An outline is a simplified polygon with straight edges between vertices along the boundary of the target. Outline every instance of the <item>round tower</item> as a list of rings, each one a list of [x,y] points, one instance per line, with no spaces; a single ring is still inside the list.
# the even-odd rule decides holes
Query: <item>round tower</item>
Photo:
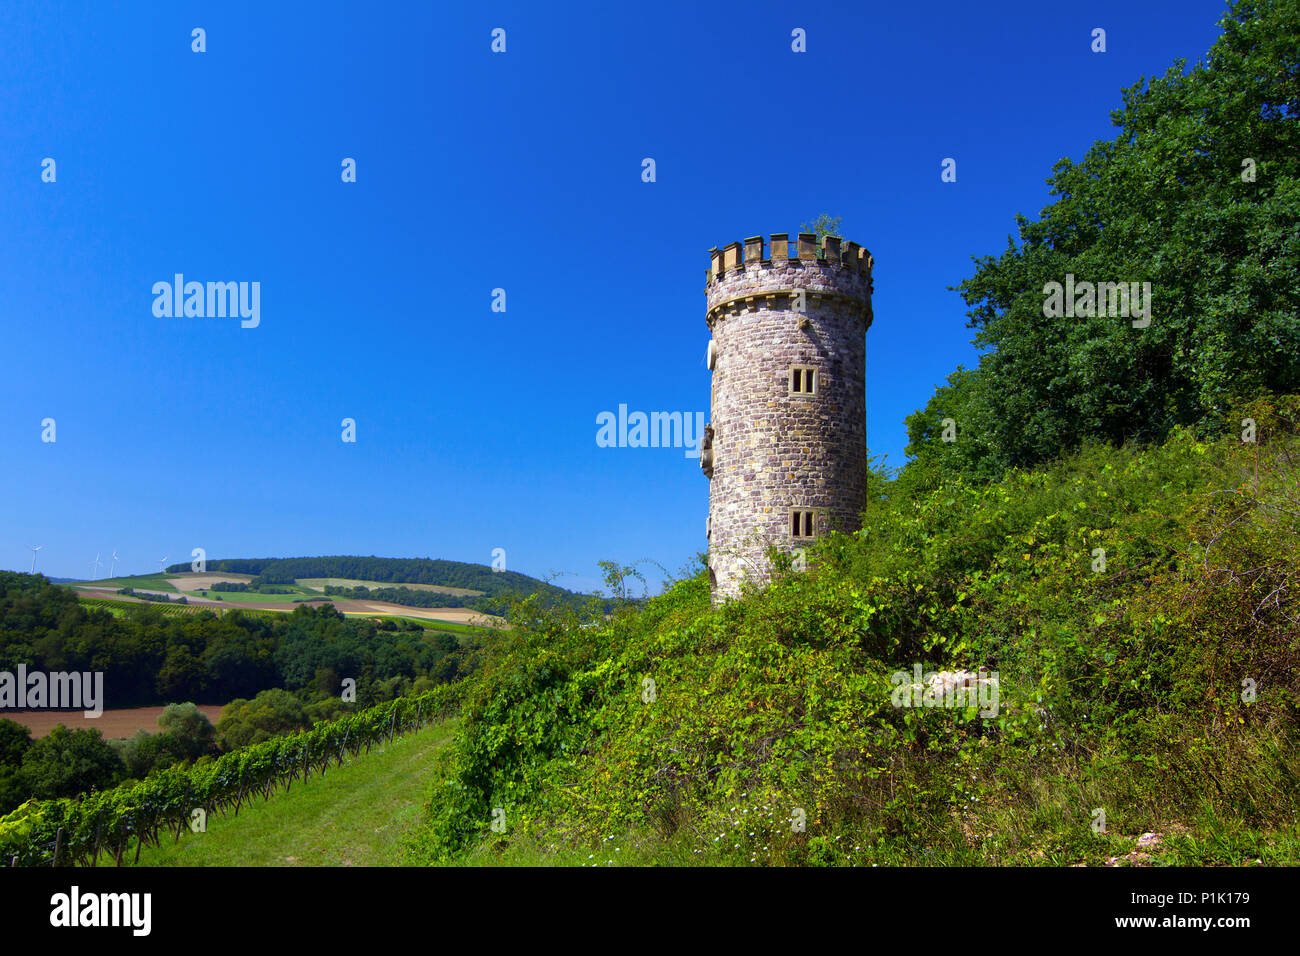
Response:
[[[815,236],[801,233],[793,250],[786,234],[773,234],[769,258],[761,235],[712,250],[706,285],[707,323],[712,334],[706,360],[712,372],[711,419],[701,444],[700,466],[710,481],[708,565],[714,602],[739,595],[744,580],[761,585],[769,578],[769,546],[791,554],[831,530],[857,531],[866,494],[865,333],[872,320],[872,258],[866,248],[828,236],[819,250]]]

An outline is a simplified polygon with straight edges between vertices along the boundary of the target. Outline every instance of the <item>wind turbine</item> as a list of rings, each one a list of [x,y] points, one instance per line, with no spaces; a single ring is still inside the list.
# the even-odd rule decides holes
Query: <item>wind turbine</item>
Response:
[[[119,559],[115,548],[112,555],[112,563],[110,573],[110,578],[113,578],[115,575],[115,567],[116,563]]]
[[[30,549],[33,550],[33,557],[32,568],[31,573],[35,574],[36,553],[44,547],[42,546],[30,546]]]
[[[169,556],[164,556],[164,558],[159,561],[159,573],[161,574],[163,570],[165,563]]]
[[[102,565],[100,558],[103,552],[98,552],[92,566],[92,578],[97,577],[98,570]]]

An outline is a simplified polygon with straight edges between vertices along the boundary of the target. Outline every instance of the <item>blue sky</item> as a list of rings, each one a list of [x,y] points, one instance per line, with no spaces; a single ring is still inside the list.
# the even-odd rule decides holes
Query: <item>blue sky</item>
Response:
[[[509,568],[582,590],[597,586],[597,560],[655,560],[676,572],[703,549],[708,482],[681,449],[598,448],[595,439],[600,411],[708,411],[703,279],[710,248],[759,233],[792,232],[825,210],[875,256],[875,323],[868,335],[867,434],[871,450],[903,464],[904,420],[958,364],[974,364],[963,304],[948,288],[971,274],[970,256],[1000,253],[1019,213],[1038,215],[1052,164],[1110,136],[1121,88],[1206,52],[1216,36],[1221,0],[1066,3],[787,4],[63,3],[8,1],[0,17],[0,567],[28,570],[37,543],[39,571],[85,578],[97,552],[119,551],[119,574],[155,570],[203,546],[209,558],[330,554],[432,557],[487,563],[503,547]],[[155,317],[152,285],[178,273],[197,281],[260,281],[260,325],[244,329],[237,318]],[[943,158],[957,159],[957,183],[939,181]],[[1107,52],[1090,52],[1092,28],[1107,30]],[[356,158],[357,182],[341,182],[342,159]],[[193,27],[205,28],[207,52],[191,52]],[[792,29],[806,30],[807,53],[791,51]],[[657,182],[641,182],[644,157],[656,159]],[[490,52],[495,27],[506,29],[506,53]],[[356,419],[357,442],[341,441],[343,418]],[[492,289],[506,289],[506,312],[491,311]],[[56,160],[56,182],[41,182],[43,158]],[[55,419],[56,442],[41,441],[44,418]]]

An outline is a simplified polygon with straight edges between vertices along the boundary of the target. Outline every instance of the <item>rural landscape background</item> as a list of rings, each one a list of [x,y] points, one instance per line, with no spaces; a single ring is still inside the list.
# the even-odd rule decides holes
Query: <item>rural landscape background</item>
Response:
[[[757,5],[745,16],[675,4],[649,17],[598,6],[475,13],[418,6],[297,18],[244,5],[149,12],[17,4],[0,14],[12,51],[0,67],[7,228],[0,233],[7,374],[0,383],[0,673],[102,673],[104,714],[16,705],[0,685],[0,858],[17,865],[898,865],[1293,865],[1300,860],[1300,53],[1300,0],[1195,1],[1051,9],[940,4],[930,13]],[[870,487],[859,531],[819,539],[802,568],[777,552],[771,584],[714,606],[702,560],[707,488],[689,448],[602,447],[596,418],[621,407],[692,414],[709,406],[700,274],[711,246],[778,229],[856,236],[876,257],[875,322],[867,338]],[[175,314],[156,287],[178,277],[261,285],[258,318]],[[1044,295],[1066,280],[1151,284],[1149,325],[1091,308],[1053,316]],[[899,674],[996,673],[999,708],[898,703]]]

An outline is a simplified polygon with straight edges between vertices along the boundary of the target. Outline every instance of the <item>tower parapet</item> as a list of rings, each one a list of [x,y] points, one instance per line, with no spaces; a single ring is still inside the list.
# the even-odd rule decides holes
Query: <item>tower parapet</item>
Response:
[[[872,322],[873,258],[856,242],[799,234],[794,242],[780,232],[771,236],[770,256],[761,235],[711,251],[706,283],[706,321],[711,332],[711,420],[700,462],[710,480],[709,571],[715,600],[738,596],[746,579],[760,585],[769,578],[768,547],[792,553],[832,530],[850,532],[858,528],[866,491],[865,392],[865,332]]]

